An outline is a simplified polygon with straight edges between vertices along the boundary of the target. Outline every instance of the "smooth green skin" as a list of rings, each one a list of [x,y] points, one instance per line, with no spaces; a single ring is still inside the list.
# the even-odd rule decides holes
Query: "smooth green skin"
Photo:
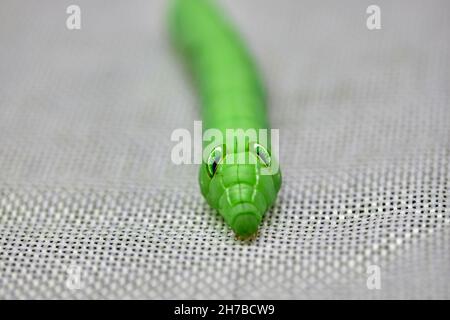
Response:
[[[202,105],[203,129],[217,128],[225,135],[225,129],[268,129],[264,89],[255,65],[242,42],[229,23],[211,0],[174,0],[170,12],[170,22],[171,34],[175,44],[184,55],[192,72],[201,96]],[[263,164],[247,145],[241,145],[233,150],[235,158],[242,153],[246,157],[253,157],[256,161],[245,164],[226,164],[226,159],[231,156],[230,151],[223,157],[212,177],[208,173],[208,166],[205,162],[200,168],[199,180],[202,194],[213,208],[217,209],[239,238],[247,238],[255,235],[264,214],[274,202],[281,185],[281,174],[279,170],[273,175],[262,175],[260,171]],[[270,153],[270,137],[264,146]],[[272,158],[272,162],[277,160]]]

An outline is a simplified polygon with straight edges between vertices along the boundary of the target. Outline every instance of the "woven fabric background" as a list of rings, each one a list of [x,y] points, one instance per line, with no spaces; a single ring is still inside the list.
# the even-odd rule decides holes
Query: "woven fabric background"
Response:
[[[446,1],[392,1],[236,0],[220,1],[243,34],[262,69],[268,87],[272,127],[281,129],[281,164],[284,180],[278,201],[263,222],[258,239],[251,243],[237,242],[220,217],[206,205],[199,192],[196,165],[175,166],[170,160],[170,133],[177,128],[193,129],[193,121],[199,119],[198,100],[184,68],[168,42],[165,0],[142,1],[76,0],[81,9],[82,30],[66,30],[66,9],[73,1],[50,1],[2,0],[0,6],[0,298],[249,298],[450,298],[450,43],[450,3]],[[366,8],[373,3],[381,7],[382,30],[370,31],[366,28]],[[381,290],[370,290],[367,285],[369,265],[380,267]]]

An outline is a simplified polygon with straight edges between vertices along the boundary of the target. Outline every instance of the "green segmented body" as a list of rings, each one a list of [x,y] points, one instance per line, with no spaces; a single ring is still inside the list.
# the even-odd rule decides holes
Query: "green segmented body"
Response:
[[[256,67],[241,40],[227,20],[210,0],[175,0],[171,12],[171,32],[176,45],[181,49],[192,71],[200,93],[202,105],[203,130],[214,128],[219,130],[226,137],[226,129],[268,129],[268,125],[264,90]],[[212,161],[205,161],[200,170],[200,186],[203,195],[211,206],[216,208],[239,237],[246,238],[255,234],[265,212],[274,202],[281,185],[281,175],[279,171],[271,175],[261,175],[261,168],[269,166],[276,161],[270,154],[270,137],[266,142],[258,140],[245,144],[240,144],[233,140],[233,145],[218,143],[210,157]],[[239,163],[226,161],[243,155],[246,159],[252,158],[254,162]],[[235,139],[239,139],[246,133],[242,132]]]

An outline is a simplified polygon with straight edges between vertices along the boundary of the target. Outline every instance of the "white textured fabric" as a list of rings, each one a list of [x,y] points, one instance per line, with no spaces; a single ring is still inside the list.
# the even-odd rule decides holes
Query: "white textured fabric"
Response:
[[[3,0],[0,5],[0,298],[445,298],[450,298],[450,93],[449,34],[450,26],[450,6],[448,1],[376,1],[381,8],[382,30],[370,31],[366,28],[366,9],[374,1],[252,0],[220,1],[246,38],[264,73],[269,93],[272,127],[280,129],[283,186],[274,209],[265,217],[258,239],[251,243],[237,242],[220,217],[207,206],[197,187],[197,166],[176,166],[170,162],[171,132],[178,127],[191,129],[199,116],[195,92],[177,56],[172,52],[166,31],[166,1],[76,1],[82,11],[82,30],[70,31],[65,28],[66,8],[72,1],[46,1]],[[367,285],[371,264],[380,267],[381,289],[371,291]]]

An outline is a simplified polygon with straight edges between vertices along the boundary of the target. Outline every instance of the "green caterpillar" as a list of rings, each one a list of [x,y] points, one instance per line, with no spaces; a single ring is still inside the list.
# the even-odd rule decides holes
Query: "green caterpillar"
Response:
[[[227,137],[226,143],[216,141],[203,146],[205,154],[199,177],[201,192],[211,206],[219,211],[228,225],[232,228],[237,236],[244,239],[255,235],[264,214],[274,202],[281,185],[281,175],[276,160],[271,153],[269,135],[267,140],[259,137],[251,138],[244,133],[250,130],[268,129],[265,93],[256,67],[240,38],[218,8],[209,0],[174,0],[170,13],[170,24],[171,34],[175,44],[184,55],[192,72],[201,96],[203,123],[203,130],[215,129]],[[226,129],[243,129],[235,131],[236,135],[229,141]],[[269,174],[263,174],[262,170],[276,168]],[[245,158],[245,162],[235,160]],[[245,143],[239,143],[243,138]]]

